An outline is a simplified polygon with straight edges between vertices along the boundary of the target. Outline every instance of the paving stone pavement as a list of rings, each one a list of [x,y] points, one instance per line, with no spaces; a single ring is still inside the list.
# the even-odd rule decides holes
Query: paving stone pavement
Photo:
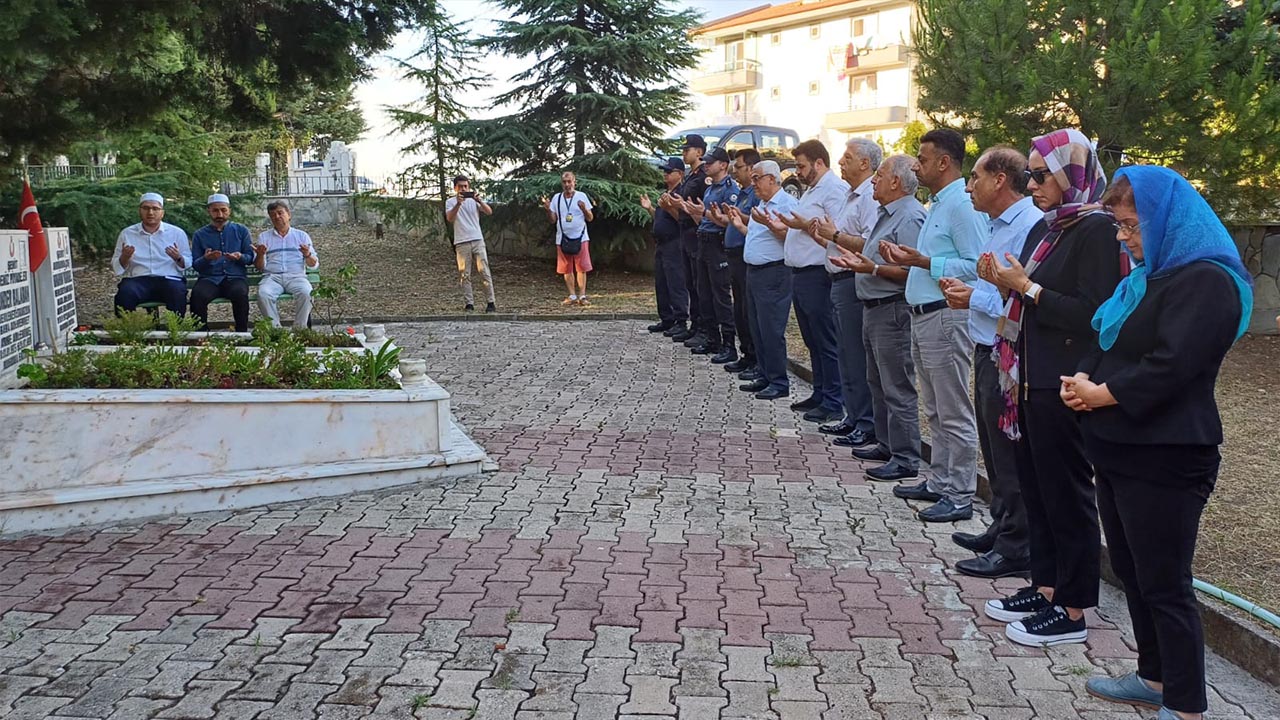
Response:
[[[390,326],[406,355],[426,357],[432,375],[454,394],[454,411],[500,466],[490,474],[375,493],[65,532],[0,538],[0,716],[7,718],[460,718],[536,720],[685,719],[1041,718],[1138,719],[1142,713],[1086,696],[1085,677],[1133,667],[1133,642],[1119,594],[1107,587],[1101,609],[1090,613],[1090,642],[1042,651],[1015,646],[979,611],[984,601],[1018,586],[957,576],[950,567],[966,554],[948,541],[955,526],[926,526],[884,486],[865,483],[861,466],[780,403],[759,402],[734,389],[736,379],[629,321],[604,322],[444,323]],[[1215,656],[1209,657],[1211,718],[1280,718],[1280,694]],[[957,526],[977,531],[982,517]]]

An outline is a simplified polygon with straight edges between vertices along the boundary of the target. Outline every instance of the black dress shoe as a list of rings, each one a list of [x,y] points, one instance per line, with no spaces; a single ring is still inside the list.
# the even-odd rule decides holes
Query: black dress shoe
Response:
[[[691,336],[683,342],[684,346],[688,348],[695,348],[705,344],[708,342],[707,336],[701,333],[699,333]]]
[[[754,366],[754,362],[748,362],[746,358],[743,357],[726,364],[724,368],[726,372],[730,372],[735,373],[742,372]]]
[[[749,382],[739,386],[740,390],[747,392],[757,393],[765,389],[769,386],[768,381],[760,380]]]
[[[762,373],[757,366],[743,371],[738,374],[738,379],[747,381],[759,379],[763,377]]]
[[[807,421],[819,423],[825,423],[843,415],[843,410],[826,408],[820,406],[809,410],[803,414],[802,418]]]
[[[923,481],[914,485],[900,485],[893,488],[893,495],[902,499],[917,500],[922,500],[932,502],[940,501],[943,497],[939,494],[928,490],[927,485],[927,481]]]
[[[983,578],[998,578],[1023,575],[1029,571],[1029,562],[1025,560],[1012,560],[993,550],[977,557],[958,561],[955,566],[958,571],[966,575]]]
[[[844,418],[837,422],[823,424],[818,428],[820,433],[841,436],[846,436],[856,430],[855,424],[850,423]]]
[[[877,440],[874,435],[865,431],[855,429],[850,433],[834,440],[834,444],[843,447],[859,448],[877,444]]]
[[[713,364],[724,364],[731,363],[737,359],[737,352],[733,346],[722,347],[720,352],[710,359]]]
[[[691,348],[691,353],[697,355],[714,355],[719,353],[721,349],[719,345],[709,342],[705,342],[695,347]]]
[[[678,334],[685,332],[687,328],[685,322],[675,322],[666,330],[662,334],[666,337],[673,337]]]
[[[773,400],[786,397],[789,395],[789,391],[784,389],[776,388],[768,388],[755,394],[755,399],[768,400]]]
[[[991,552],[994,546],[995,536],[989,533],[977,534],[962,532],[956,532],[951,535],[953,543],[972,552],[980,554]]]
[[[658,323],[647,326],[647,331],[651,333],[662,333],[669,329],[673,326],[673,323],[663,322]]]
[[[816,395],[812,395],[806,399],[790,404],[790,409],[797,411],[804,411],[811,410],[820,406],[821,404],[821,398]]]
[[[925,522],[953,522],[971,519],[973,514],[972,503],[967,503],[961,507],[957,507],[948,498],[942,498],[930,507],[922,509],[917,512],[917,518]]]
[[[867,478],[875,481],[886,482],[897,482],[903,480],[916,478],[919,472],[899,464],[892,462],[882,466],[868,470],[864,474]]]
[[[673,342],[682,343],[690,339],[696,335],[696,331],[692,328],[686,328],[670,336]]]
[[[891,453],[877,445],[872,447],[856,448],[851,451],[852,456],[860,460],[871,462],[889,462],[892,458]]]

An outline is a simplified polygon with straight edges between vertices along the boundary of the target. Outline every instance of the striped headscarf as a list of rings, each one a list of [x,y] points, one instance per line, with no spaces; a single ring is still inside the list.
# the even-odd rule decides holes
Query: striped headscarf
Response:
[[[1101,211],[1100,200],[1107,186],[1107,180],[1097,156],[1095,144],[1076,129],[1061,129],[1032,139],[1032,150],[1040,154],[1063,192],[1062,204],[1045,211],[1045,220],[1051,230],[1061,230],[1070,226],[1086,215]]]

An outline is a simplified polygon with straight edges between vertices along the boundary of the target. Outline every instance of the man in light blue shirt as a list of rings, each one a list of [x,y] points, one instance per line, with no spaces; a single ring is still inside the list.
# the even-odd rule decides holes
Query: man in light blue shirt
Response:
[[[256,268],[264,274],[258,286],[258,306],[263,315],[269,318],[276,327],[280,326],[278,303],[281,296],[286,293],[292,296],[295,305],[294,328],[307,327],[312,304],[312,287],[306,275],[307,270],[318,268],[318,257],[309,234],[291,226],[291,210],[286,200],[275,200],[268,204],[267,213],[273,227],[258,236],[258,244],[254,246]]]
[[[738,209],[730,220],[745,236],[743,255],[747,268],[748,318],[755,343],[759,377],[740,386],[741,390],[755,393],[755,398],[770,400],[787,397],[789,393],[785,332],[792,301],[791,271],[785,265],[784,247],[786,231],[772,226],[781,217],[789,216],[796,209],[797,201],[782,189],[781,171],[776,161],[761,161],[754,166],[750,177],[760,203],[749,211],[749,216]]]
[[[185,269],[191,266],[191,248],[187,234],[180,228],[162,221],[164,214],[164,199],[159,193],[149,192],[141,196],[139,210],[141,222],[126,228],[119,234],[111,261],[113,272],[120,280],[114,300],[116,311],[134,311],[142,302],[163,302],[169,310],[181,316],[186,311],[186,286],[183,278]]]
[[[1003,315],[1004,301],[995,285],[981,279],[970,285],[957,279],[942,278],[942,288],[951,309],[969,310],[969,331],[975,343],[974,364],[974,399],[980,444],[993,495],[991,506],[992,523],[983,534],[954,533],[953,540],[961,546],[981,554],[955,563],[958,572],[979,577],[994,578],[1019,574],[1028,570],[1029,542],[1026,511],[1022,500],[1015,456],[1015,445],[997,426],[1005,407],[993,351],[999,318]],[[1037,242],[1044,234],[1043,213],[1025,193],[1027,158],[1011,147],[995,147],[984,153],[974,165],[967,187],[975,209],[990,216],[991,237],[983,251],[998,257],[1021,256],[1025,241]]]
[[[949,309],[938,283],[945,277],[975,282],[978,255],[990,238],[988,217],[976,211],[966,191],[962,171],[965,152],[964,136],[951,129],[936,129],[924,134],[915,169],[920,183],[931,190],[929,213],[915,249],[881,243],[885,260],[910,267],[905,293],[912,315],[912,349],[932,440],[930,476],[916,485],[895,487],[894,494],[901,498],[931,501],[935,504],[918,512],[918,518],[927,522],[950,522],[972,517],[972,499],[976,490],[977,430],[968,384],[974,346],[968,328],[968,310]]]

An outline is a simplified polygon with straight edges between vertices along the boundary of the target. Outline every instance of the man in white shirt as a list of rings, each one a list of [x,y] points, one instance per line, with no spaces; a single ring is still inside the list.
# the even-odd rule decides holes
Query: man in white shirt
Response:
[[[842,257],[841,247],[851,252],[863,252],[866,238],[878,220],[880,204],[875,200],[872,179],[883,158],[883,151],[877,143],[864,137],[847,140],[845,151],[839,162],[841,177],[851,186],[844,214],[835,218],[826,217],[812,219],[808,233],[825,245],[828,260],[826,266],[832,280],[831,301],[835,315],[837,348],[844,414],[843,419],[820,426],[820,432],[837,436],[833,442],[837,445],[856,449],[877,444],[871,390],[867,382],[868,370],[863,339],[863,305],[857,292],[856,272],[834,265],[832,259]]]
[[[572,172],[567,171],[562,174],[562,191],[552,198],[542,197],[542,203],[550,222],[556,225],[555,242],[557,249],[557,273],[563,275],[569,295],[561,304],[568,305],[590,306],[586,292],[586,275],[592,268],[589,252],[589,234],[586,224],[594,219],[592,203],[586,194],[576,190],[576,175]],[[561,245],[566,240],[581,242],[576,252],[565,253]]]
[[[809,351],[813,376],[813,392],[810,397],[791,404],[792,410],[805,411],[804,420],[821,423],[840,419],[844,415],[834,314],[831,303],[831,274],[827,269],[827,252],[823,242],[808,233],[811,219],[827,217],[836,218],[843,216],[850,189],[849,185],[830,169],[830,154],[818,140],[808,140],[795,147],[796,174],[808,187],[795,212],[778,220],[787,230],[784,252],[786,265],[793,271],[792,295],[796,319],[803,339]]]
[[[184,230],[162,221],[164,214],[164,199],[159,193],[150,192],[141,196],[139,210],[141,222],[125,228],[119,235],[111,260],[111,265],[115,275],[121,278],[114,300],[116,312],[135,310],[142,302],[163,302],[168,309],[180,315],[186,311],[186,286],[183,278],[185,269],[191,265],[190,241]]]
[[[458,175],[454,180],[455,196],[447,199],[445,205],[446,219],[454,225],[454,244],[459,274],[459,281],[464,297],[466,311],[474,311],[474,297],[471,277],[474,269],[479,271],[487,292],[486,313],[496,312],[495,294],[479,217],[480,213],[492,215],[492,208],[480,197],[479,193],[471,189],[469,177]]]
[[[280,327],[278,304],[281,294],[288,293],[293,297],[295,305],[294,327],[307,327],[312,305],[312,287],[306,276],[306,270],[318,268],[318,257],[308,233],[291,227],[291,210],[286,200],[274,200],[267,205],[267,213],[273,227],[259,235],[255,250],[255,267],[264,274],[258,286],[258,305],[260,312],[271,320],[274,326]]]

